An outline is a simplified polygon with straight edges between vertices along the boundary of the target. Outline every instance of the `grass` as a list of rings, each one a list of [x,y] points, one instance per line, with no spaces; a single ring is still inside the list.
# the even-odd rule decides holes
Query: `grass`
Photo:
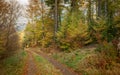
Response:
[[[67,65],[69,67],[74,69],[75,70],[76,70],[78,65],[82,59],[83,59],[88,55],[94,51],[90,50],[84,50],[86,51],[82,50],[76,50],[76,51],[68,53],[60,52],[62,53],[55,54],[57,53],[53,54],[53,57],[62,63]]]
[[[108,57],[107,59],[105,55],[103,55],[96,53],[94,49],[81,49],[79,50],[78,50],[68,53],[63,52],[59,53],[56,54],[56,53],[52,55],[55,59],[71,68],[78,73],[82,74],[81,73],[83,74],[81,75],[120,75],[120,70],[119,72],[120,68],[120,63],[118,63],[112,60],[109,60]]]
[[[23,66],[24,68],[25,61],[24,61],[26,57],[26,52],[22,51],[18,53],[8,58],[7,58],[1,62],[0,67],[0,71],[1,75],[22,75],[23,71]]]
[[[42,57],[34,53],[34,57],[37,65],[37,67],[40,71],[39,72],[40,75],[62,75],[59,70],[58,70],[49,62]]]

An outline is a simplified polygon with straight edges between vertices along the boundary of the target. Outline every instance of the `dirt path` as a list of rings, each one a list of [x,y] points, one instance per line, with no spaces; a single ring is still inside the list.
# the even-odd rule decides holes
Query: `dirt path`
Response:
[[[22,75],[39,75],[38,68],[37,70],[36,62],[34,60],[33,53],[35,53],[41,56],[50,62],[56,69],[61,70],[59,71],[63,74],[61,75],[79,75],[75,73],[75,72],[64,65],[55,60],[51,57],[50,57],[47,55],[41,52],[36,51],[38,50],[33,50],[29,49],[27,50],[28,56],[26,62],[26,64],[24,70],[24,74]]]
[[[75,72],[64,65],[55,60],[51,57],[50,57],[47,55],[41,52],[35,51],[36,50],[32,50],[30,51],[34,52],[39,55],[46,59],[53,65],[62,72],[63,75],[79,75],[75,73]]]
[[[39,75],[37,71],[38,71],[37,67],[36,66],[36,62],[35,64],[34,59],[31,52],[27,51],[28,54],[25,67],[24,72],[24,74],[22,75]]]

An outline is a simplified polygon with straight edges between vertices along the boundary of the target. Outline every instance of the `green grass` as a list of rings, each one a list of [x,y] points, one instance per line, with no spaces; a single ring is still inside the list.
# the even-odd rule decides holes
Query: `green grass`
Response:
[[[27,54],[25,53],[27,52],[22,51],[18,53],[2,61],[1,65],[0,63],[0,68],[1,72],[0,70],[1,74],[2,75],[22,75],[23,71],[23,69],[25,61],[24,60]]]
[[[48,63],[48,61],[41,57],[42,56],[36,55],[35,58],[37,62]]]
[[[37,67],[39,70],[39,74],[42,75],[62,75],[59,70],[56,69],[52,64],[42,57],[36,54],[34,54],[35,62],[36,60]]]
[[[69,67],[75,69],[73,70],[77,69],[78,65],[82,59],[83,59],[88,55],[93,52],[90,50],[85,51],[87,50],[83,51],[85,50],[77,50],[69,53],[64,53],[64,52],[56,54],[52,54],[54,55],[52,56],[60,62],[67,65]]]

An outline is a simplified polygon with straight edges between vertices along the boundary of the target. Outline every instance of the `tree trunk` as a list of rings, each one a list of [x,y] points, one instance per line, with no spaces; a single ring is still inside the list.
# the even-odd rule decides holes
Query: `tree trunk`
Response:
[[[43,0],[41,2],[42,14],[41,13],[42,19],[42,27],[43,33],[42,34],[43,40],[45,38],[44,27],[44,17],[43,12],[44,14],[43,10],[44,12],[43,8],[44,10],[43,1]]]
[[[54,33],[54,40],[56,40],[56,34],[58,30],[58,0],[55,0],[55,7],[54,11],[55,9],[54,18],[55,22]]]

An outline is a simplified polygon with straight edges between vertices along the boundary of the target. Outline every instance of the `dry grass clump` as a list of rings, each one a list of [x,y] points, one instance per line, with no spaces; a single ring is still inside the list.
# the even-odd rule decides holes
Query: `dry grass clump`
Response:
[[[91,54],[87,56],[83,59],[81,61],[78,65],[78,67],[76,71],[80,73],[82,73],[86,75],[120,75],[120,64],[115,61],[113,61],[113,60],[109,58],[104,55],[98,54]]]

